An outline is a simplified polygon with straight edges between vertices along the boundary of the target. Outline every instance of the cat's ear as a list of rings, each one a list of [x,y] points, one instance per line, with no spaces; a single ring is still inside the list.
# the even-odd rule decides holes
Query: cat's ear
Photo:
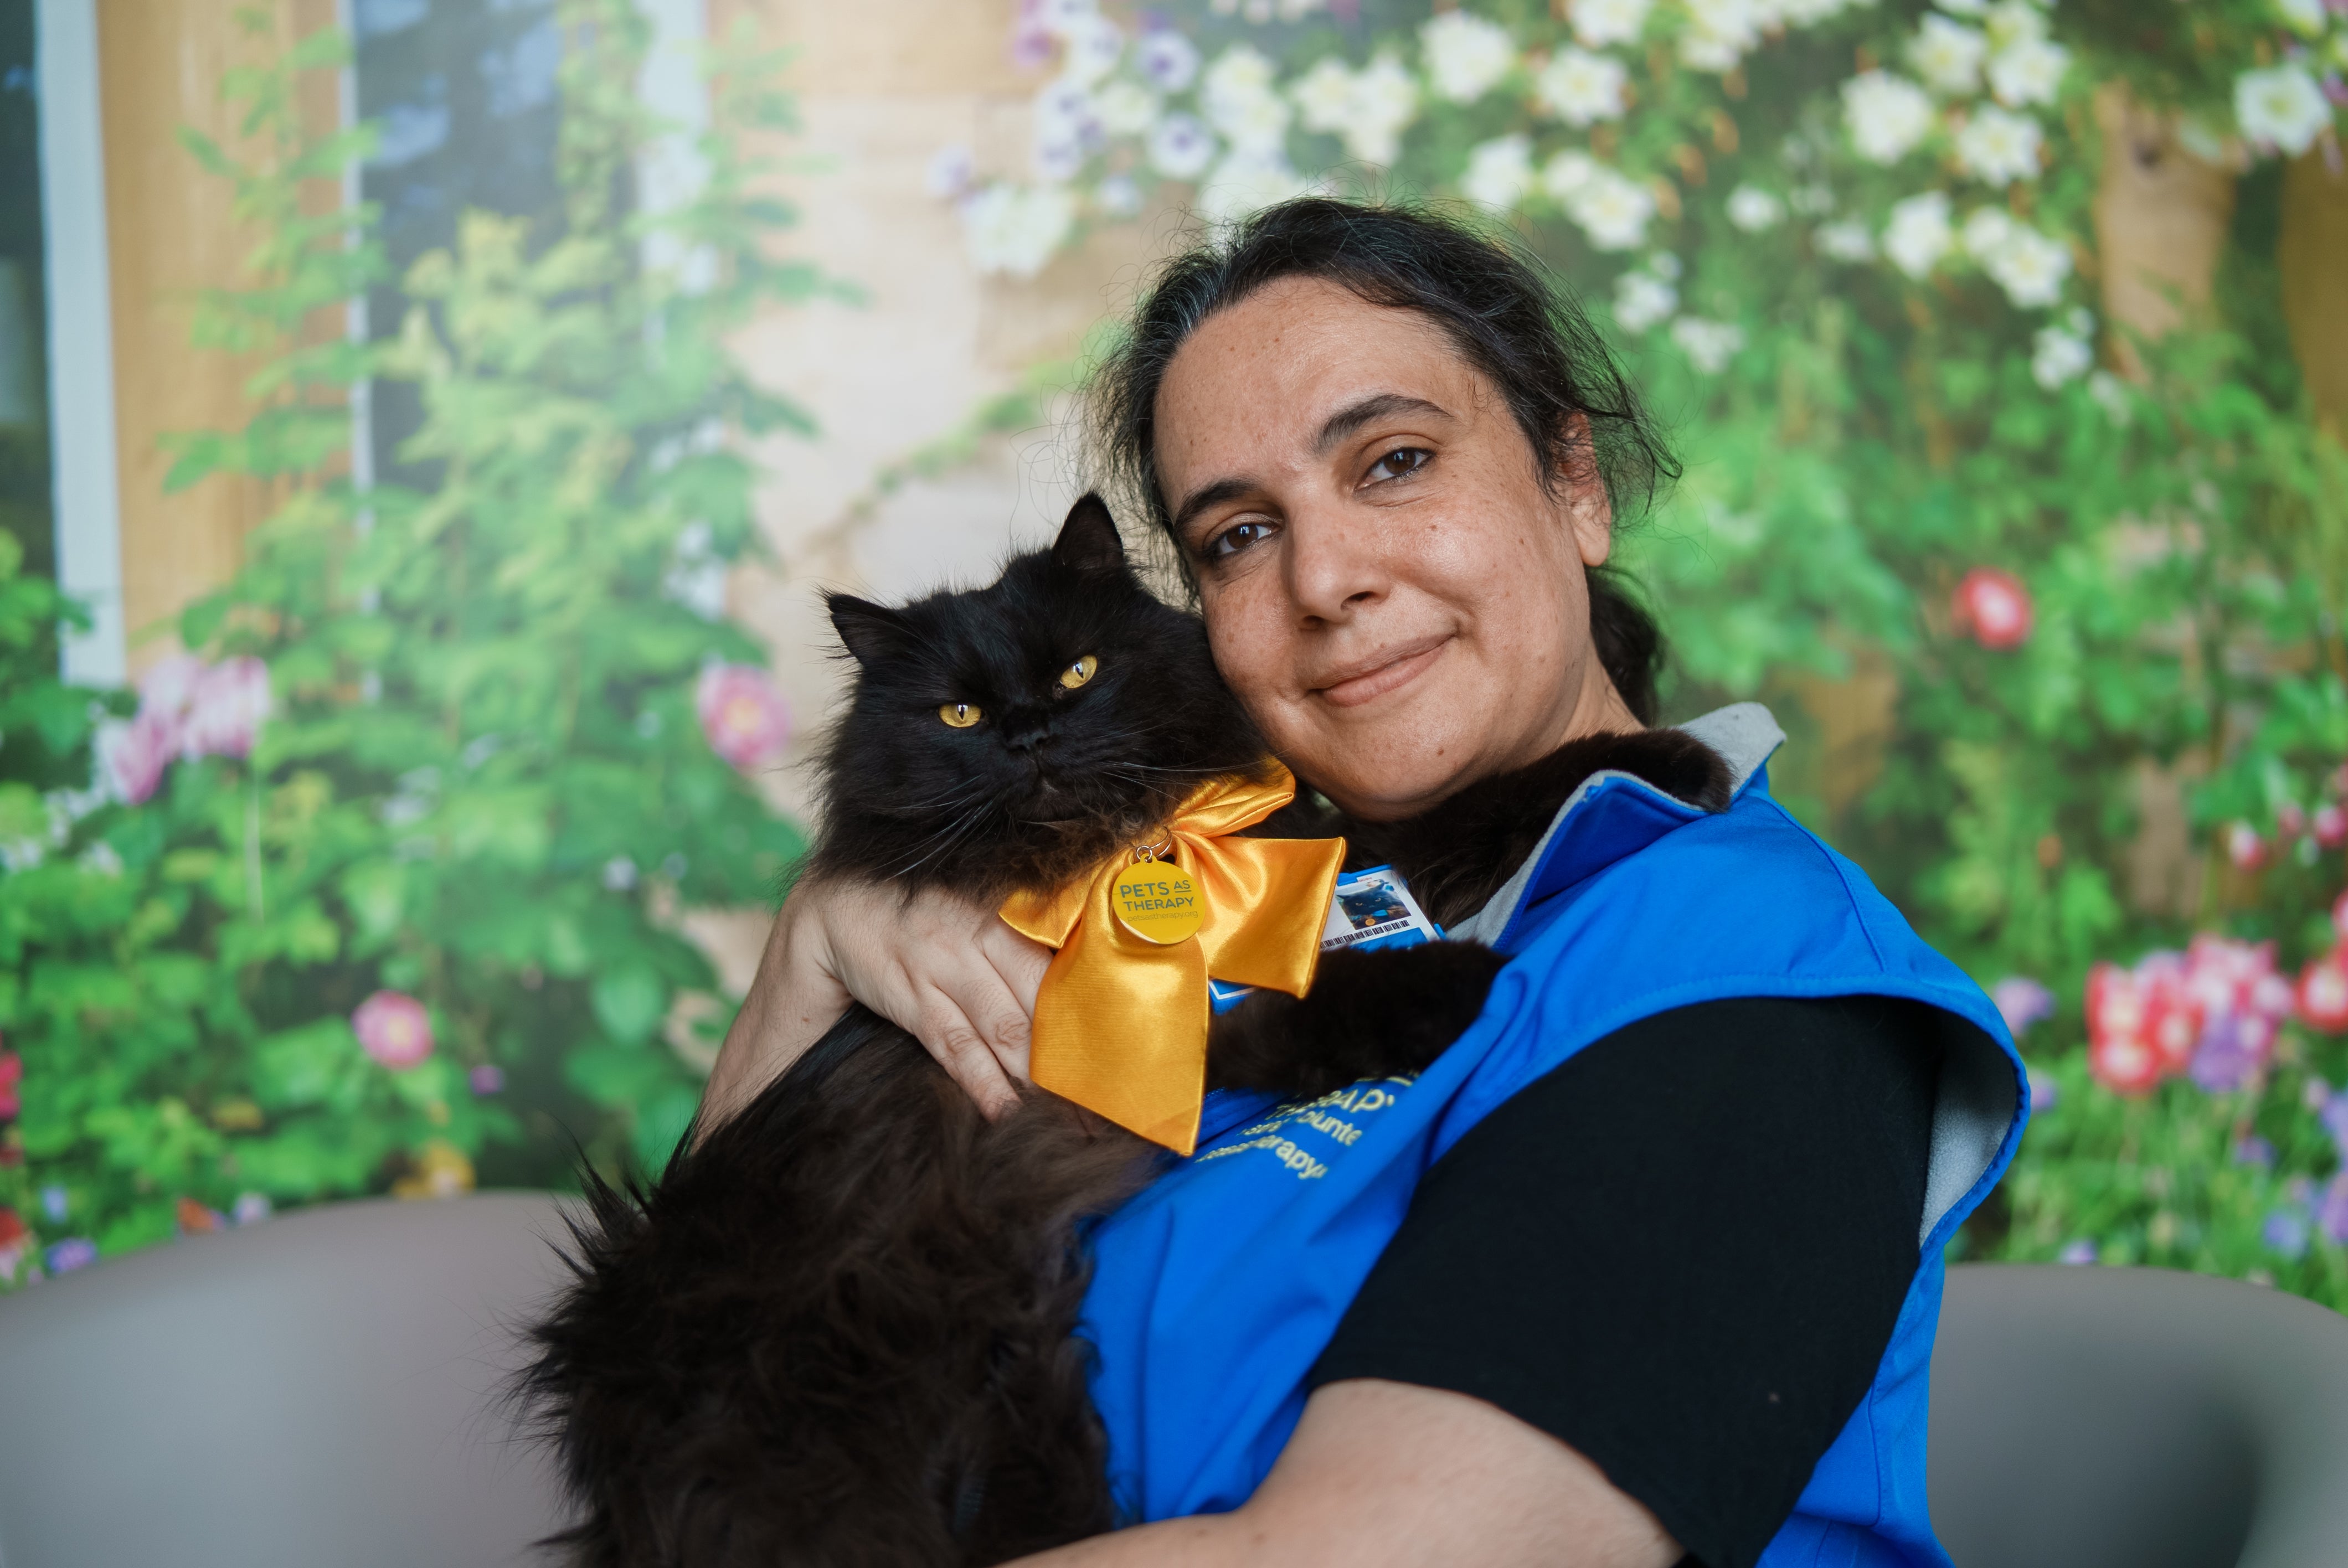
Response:
[[[913,643],[911,629],[901,612],[844,593],[827,593],[827,606],[833,626],[846,650],[866,669],[900,656]]]
[[[1122,541],[1107,505],[1097,493],[1087,493],[1073,506],[1050,552],[1055,565],[1079,573],[1115,572],[1124,569],[1126,558]]]

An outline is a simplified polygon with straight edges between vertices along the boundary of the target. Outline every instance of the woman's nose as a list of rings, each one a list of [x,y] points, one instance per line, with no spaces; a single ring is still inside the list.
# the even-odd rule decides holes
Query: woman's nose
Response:
[[[1385,596],[1391,580],[1374,533],[1334,506],[1291,511],[1286,532],[1285,570],[1290,596],[1301,619],[1338,622]]]

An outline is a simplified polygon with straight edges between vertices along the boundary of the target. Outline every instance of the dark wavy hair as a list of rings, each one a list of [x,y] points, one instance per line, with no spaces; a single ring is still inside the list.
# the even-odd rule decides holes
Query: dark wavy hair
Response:
[[[1192,248],[1162,267],[1134,312],[1128,333],[1096,368],[1088,384],[1087,415],[1102,478],[1145,511],[1163,538],[1175,537],[1154,458],[1156,398],[1176,352],[1207,318],[1282,279],[1313,278],[1339,284],[1371,304],[1416,312],[1443,330],[1464,359],[1498,388],[1551,488],[1595,471],[1606,488],[1617,523],[1643,512],[1680,470],[1643,404],[1573,295],[1509,238],[1421,208],[1305,198],[1269,207],[1240,223],[1225,238]],[[1654,722],[1663,645],[1659,629],[1622,573],[1601,567],[1588,572],[1593,642],[1625,705],[1643,723]],[[1586,434],[1573,427],[1576,414],[1586,416]]]

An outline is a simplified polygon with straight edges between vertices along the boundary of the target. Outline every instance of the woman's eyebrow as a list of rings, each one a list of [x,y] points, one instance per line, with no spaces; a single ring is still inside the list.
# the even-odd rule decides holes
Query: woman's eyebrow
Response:
[[[1333,414],[1322,426],[1313,446],[1314,456],[1322,456],[1365,425],[1383,418],[1401,414],[1429,414],[1446,419],[1451,418],[1447,410],[1424,399],[1395,393],[1385,393],[1370,395]]]
[[[1230,477],[1210,483],[1189,496],[1176,511],[1173,519],[1173,531],[1179,536],[1197,515],[1225,502],[1249,495],[1260,487],[1258,481],[1248,477]]]

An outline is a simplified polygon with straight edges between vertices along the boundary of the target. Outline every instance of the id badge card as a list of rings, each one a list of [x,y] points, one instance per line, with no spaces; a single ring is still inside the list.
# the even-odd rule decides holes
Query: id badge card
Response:
[[[1342,875],[1337,882],[1322,935],[1321,948],[1323,953],[1341,948],[1372,950],[1413,946],[1440,938],[1442,931],[1421,911],[1400,872],[1384,866]],[[1254,989],[1210,979],[1211,1009],[1219,1014],[1234,1007]]]

